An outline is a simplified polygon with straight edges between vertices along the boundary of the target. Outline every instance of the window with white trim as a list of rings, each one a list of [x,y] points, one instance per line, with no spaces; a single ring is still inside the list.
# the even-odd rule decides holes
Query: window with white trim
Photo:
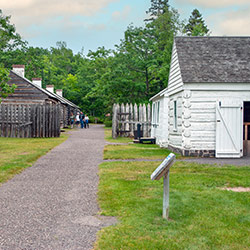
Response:
[[[153,103],[152,116],[152,121],[153,125],[157,125],[159,124],[160,108],[160,101],[157,101]]]
[[[157,115],[156,115],[157,117],[156,121],[158,125],[159,123],[160,109],[160,101],[158,101],[157,104]]]
[[[174,130],[177,131],[177,102],[175,99],[174,104],[174,125],[173,123],[174,127]]]

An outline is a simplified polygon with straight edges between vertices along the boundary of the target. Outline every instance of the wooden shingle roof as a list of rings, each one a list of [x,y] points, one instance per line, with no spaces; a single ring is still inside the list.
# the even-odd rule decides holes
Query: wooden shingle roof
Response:
[[[224,83],[226,82],[231,83],[250,83],[250,37],[176,37],[175,41],[179,62],[183,83]]]

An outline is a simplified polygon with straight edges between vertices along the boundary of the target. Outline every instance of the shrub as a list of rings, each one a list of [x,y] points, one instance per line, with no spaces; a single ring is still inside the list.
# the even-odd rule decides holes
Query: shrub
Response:
[[[105,127],[112,127],[112,121],[110,120],[105,120],[104,123]]]

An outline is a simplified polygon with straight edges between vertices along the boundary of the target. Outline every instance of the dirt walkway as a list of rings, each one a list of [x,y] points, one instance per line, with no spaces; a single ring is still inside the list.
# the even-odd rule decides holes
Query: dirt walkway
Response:
[[[92,249],[94,243],[96,239],[96,233],[102,227],[114,223],[112,219],[103,218],[97,215],[99,209],[97,204],[98,166],[102,161],[102,156],[103,148],[105,144],[103,127],[99,126],[93,126],[89,129],[72,131],[69,139],[38,160],[34,165],[1,186],[0,191],[0,249],[6,250],[25,249],[54,249],[52,250],[61,249]]]

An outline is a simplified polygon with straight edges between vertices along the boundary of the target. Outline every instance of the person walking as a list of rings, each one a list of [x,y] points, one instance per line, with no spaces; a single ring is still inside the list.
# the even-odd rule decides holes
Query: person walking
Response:
[[[80,112],[80,120],[81,128],[82,130],[85,126],[85,117],[83,113],[84,112]]]
[[[85,118],[85,128],[89,128],[89,118],[86,113]]]
[[[80,115],[78,111],[75,119],[76,123],[76,127],[78,128],[79,127],[80,119]]]
[[[74,124],[75,118],[73,112],[71,112],[70,115],[70,124],[72,130]]]

